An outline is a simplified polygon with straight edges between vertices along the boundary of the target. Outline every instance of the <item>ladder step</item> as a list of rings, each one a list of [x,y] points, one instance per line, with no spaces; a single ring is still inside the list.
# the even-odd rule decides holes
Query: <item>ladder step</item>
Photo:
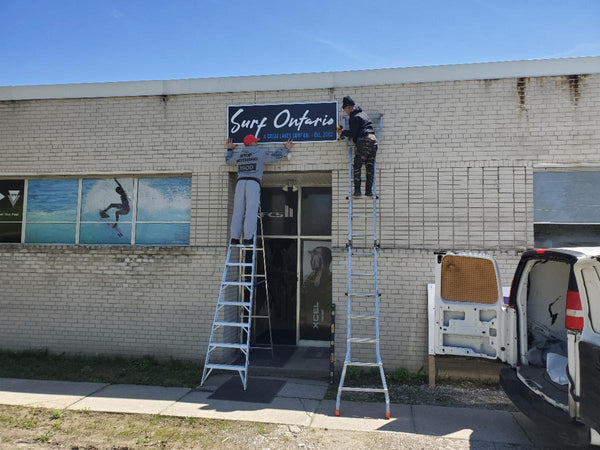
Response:
[[[230,301],[222,301],[218,303],[220,304],[218,305],[227,306],[239,306],[243,307],[248,308],[252,305],[251,304],[250,302]]]
[[[379,341],[378,339],[370,338],[348,338],[347,341],[353,343],[378,343]]]
[[[343,363],[348,366],[367,367],[378,367],[382,365],[382,363],[372,362],[347,362]]]
[[[374,256],[374,253],[372,252],[355,252],[350,254],[353,256]]]
[[[354,239],[354,237],[359,237],[374,236],[374,234],[372,233],[355,233],[351,235]]]
[[[340,386],[339,389],[340,391],[361,392],[370,392],[387,393],[388,389],[379,388],[355,387],[344,387]]]
[[[375,315],[362,315],[354,314],[350,314],[349,313],[348,318],[352,319],[363,320],[376,320],[378,317]]]
[[[227,266],[244,267],[251,267],[254,265],[251,263],[241,263],[237,262],[231,263],[232,262],[227,262],[226,264]]]
[[[239,322],[231,322],[219,321],[215,321],[214,324],[216,326],[236,327],[243,328],[249,328],[250,324],[249,323]]]
[[[365,297],[372,296],[374,297],[377,296],[377,293],[368,292],[366,293],[356,293],[352,292],[347,294],[349,295],[347,296],[361,296]]]
[[[247,345],[246,344],[236,343],[230,343],[214,342],[209,344],[210,347],[221,348],[229,348],[242,349],[246,349]]]
[[[243,365],[237,365],[221,364],[209,363],[204,366],[209,369],[227,370],[246,371],[246,367]]]
[[[248,287],[252,286],[253,282],[227,281],[223,283],[223,285],[228,286],[244,286]]]

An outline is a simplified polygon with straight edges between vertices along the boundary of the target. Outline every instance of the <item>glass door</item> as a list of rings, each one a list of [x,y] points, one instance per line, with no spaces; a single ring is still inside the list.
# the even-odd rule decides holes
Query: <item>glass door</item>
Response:
[[[273,342],[277,345],[290,345],[325,346],[329,345],[332,296],[331,253],[331,187],[308,187],[288,186],[284,188],[263,188],[261,192],[261,205],[265,240],[271,321],[273,333]],[[264,290],[257,289],[257,312],[266,307]],[[255,337],[257,343],[263,342],[268,329],[257,327]]]
[[[332,295],[332,281],[331,264],[332,260],[331,241],[331,187],[302,187],[301,191],[299,236],[301,252],[300,257],[299,309],[298,344],[312,346],[324,346],[329,345],[330,335]]]

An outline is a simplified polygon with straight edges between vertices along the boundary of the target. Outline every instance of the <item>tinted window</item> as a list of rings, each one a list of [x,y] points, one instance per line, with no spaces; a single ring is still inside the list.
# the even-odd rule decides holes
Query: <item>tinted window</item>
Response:
[[[29,180],[28,189],[25,243],[75,243],[78,193],[78,179],[63,179],[61,180]]]
[[[302,211],[301,234],[305,236],[331,236],[332,197],[331,192],[331,188],[327,187],[307,187],[302,189]]]
[[[572,171],[570,172],[540,172],[534,174],[534,238],[536,247],[583,246],[596,245],[600,244],[600,198],[597,194],[600,189],[600,172],[594,171]]]
[[[280,188],[263,188],[261,191],[261,209],[263,217],[264,235],[297,235],[297,207],[298,197],[297,192],[290,187],[286,192]]]

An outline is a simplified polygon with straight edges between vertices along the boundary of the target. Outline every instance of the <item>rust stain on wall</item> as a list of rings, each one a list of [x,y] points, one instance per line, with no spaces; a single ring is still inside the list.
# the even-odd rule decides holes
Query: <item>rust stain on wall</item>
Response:
[[[586,75],[581,75],[575,74],[577,75],[569,75],[562,77],[562,83],[567,85],[570,93],[571,102],[572,102],[574,106],[577,106],[580,99],[581,95],[582,82]]]
[[[519,99],[519,103],[521,111],[526,109],[525,104],[526,89],[527,79],[523,77],[521,77],[517,79],[517,92]]]

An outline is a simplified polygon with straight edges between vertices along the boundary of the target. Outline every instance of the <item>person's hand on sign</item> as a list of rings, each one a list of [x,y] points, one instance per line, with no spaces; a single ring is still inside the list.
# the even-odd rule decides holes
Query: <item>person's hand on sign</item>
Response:
[[[338,134],[338,139],[342,139],[342,133],[343,129],[341,125],[337,125],[336,130]]]
[[[228,150],[234,150],[237,146],[237,144],[234,144],[232,138],[229,138],[226,143],[226,146]]]
[[[296,143],[293,143],[292,139],[289,139],[284,145],[285,148],[289,153],[291,150],[295,144]]]

